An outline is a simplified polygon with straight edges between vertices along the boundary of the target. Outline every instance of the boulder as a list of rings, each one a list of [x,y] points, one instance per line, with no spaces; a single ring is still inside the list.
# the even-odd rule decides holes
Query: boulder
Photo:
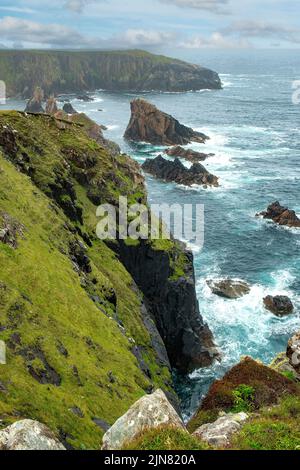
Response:
[[[280,295],[276,296],[273,296],[269,295],[263,299],[265,308],[270,311],[277,316],[281,317],[284,316],[291,314],[293,312],[294,308],[293,304],[289,298],[290,297]]]
[[[220,280],[207,280],[207,284],[213,293],[221,297],[229,299],[237,299],[249,293],[251,289],[249,285],[245,282],[240,280],[226,279],[222,279]]]
[[[300,331],[299,331],[289,339],[288,344],[287,351],[287,355],[290,364],[296,372],[298,374],[300,374]]]
[[[103,450],[117,450],[122,448],[126,442],[131,441],[140,434],[143,430],[156,428],[163,425],[182,429],[186,429],[181,419],[166,397],[162,390],[158,389],[153,394],[144,396],[140,399],[121,417],[113,425],[105,434],[103,438]]]
[[[184,159],[193,163],[198,163],[196,162],[204,161],[209,157],[213,156],[215,154],[207,154],[198,152],[191,149],[184,149],[183,147],[179,146],[174,146],[176,147],[172,147],[165,150],[165,154],[172,157],[179,157]]]
[[[58,112],[58,108],[56,100],[54,96],[51,96],[46,102],[46,108],[45,110],[46,114],[53,115],[54,115]]]
[[[153,105],[143,99],[136,99],[131,102],[131,117],[124,136],[128,140],[140,142],[147,142],[156,145],[184,145],[193,141],[203,143],[209,138],[207,136],[181,124],[173,117],[159,110]]]
[[[0,450],[7,450],[11,451],[22,450],[47,450],[51,451],[58,450],[65,450],[65,448],[59,441],[52,432],[44,424],[28,419],[16,422],[10,426],[0,431]]]
[[[142,166],[144,171],[156,177],[168,182],[173,182],[188,186],[196,185],[211,186],[219,186],[218,178],[207,171],[205,167],[199,163],[194,163],[191,168],[186,168],[178,158],[173,161],[166,160],[161,155],[153,159],[147,159]]]
[[[0,243],[4,243],[14,249],[18,248],[18,237],[24,238],[25,227],[20,223],[8,214],[8,213],[0,211]]]
[[[71,115],[76,114],[77,112],[73,107],[71,103],[65,103],[63,107],[63,111],[68,114]]]
[[[210,445],[214,447],[221,448],[229,447],[232,436],[241,429],[242,426],[249,417],[247,413],[241,412],[236,414],[228,414],[223,416],[219,418],[213,423],[205,424],[198,428],[193,434],[197,438],[208,443]]]
[[[40,114],[45,112],[43,106],[44,97],[44,93],[42,89],[40,87],[36,87],[33,96],[28,102],[25,109],[25,112],[36,114]]]
[[[256,215],[262,217],[265,219],[269,219],[276,223],[280,225],[299,228],[300,226],[300,220],[294,211],[280,205],[281,204],[277,201],[268,206],[267,211],[264,211]]]

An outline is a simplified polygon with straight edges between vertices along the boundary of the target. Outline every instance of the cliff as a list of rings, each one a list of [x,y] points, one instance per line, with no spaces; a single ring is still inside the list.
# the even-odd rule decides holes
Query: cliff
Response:
[[[205,89],[221,89],[221,82],[217,73],[205,68],[167,57],[154,55],[143,51],[112,51],[103,52],[93,51],[72,52],[48,51],[0,51],[0,63],[1,79],[6,82],[8,96],[15,96],[19,95],[25,98],[31,97],[36,86],[40,86],[47,94],[45,95],[86,91],[93,91],[97,89],[105,89],[111,91],[150,91],[154,90],[176,92]]]
[[[113,247],[96,238],[96,206],[104,201],[116,205],[120,194],[127,195],[129,200],[146,202],[146,192],[139,166],[127,156],[113,153],[96,141],[98,134],[91,133],[91,122],[80,117],[80,122],[71,122],[46,115],[34,115],[8,111],[0,113],[0,286],[0,340],[5,342],[7,350],[7,365],[1,366],[0,387],[0,410],[1,428],[21,418],[34,419],[46,424],[67,447],[97,449],[104,431],[137,399],[157,387],[162,388],[176,407],[176,397],[172,385],[170,361],[185,370],[213,359],[208,349],[213,346],[211,334],[198,314],[191,258],[175,241],[157,241],[155,245],[148,244],[145,259],[151,274],[146,283],[138,274],[144,269],[139,245],[121,250],[117,242]],[[170,339],[176,339],[176,355],[172,353]],[[194,351],[189,348],[188,334],[193,337]],[[135,260],[127,263],[129,252]],[[157,283],[159,296],[153,295]]]

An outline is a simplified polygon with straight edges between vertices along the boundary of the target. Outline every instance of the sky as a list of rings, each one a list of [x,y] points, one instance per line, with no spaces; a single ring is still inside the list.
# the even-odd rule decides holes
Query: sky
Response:
[[[35,0],[0,0],[0,48],[6,48],[105,49],[138,48],[160,53],[167,49],[180,49],[191,50],[215,48],[219,49],[266,48],[297,49],[300,45],[300,0],[51,0],[47,1]]]

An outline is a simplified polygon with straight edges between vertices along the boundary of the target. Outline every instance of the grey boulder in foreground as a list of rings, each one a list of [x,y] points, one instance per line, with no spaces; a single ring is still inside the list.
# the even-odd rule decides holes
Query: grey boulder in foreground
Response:
[[[241,429],[242,425],[249,417],[246,413],[243,412],[235,414],[227,414],[217,419],[215,422],[203,425],[196,430],[193,435],[201,440],[206,442],[211,445],[218,448],[222,447],[226,447],[230,445],[230,442],[233,435]]]
[[[106,433],[103,438],[103,445],[102,450],[117,450],[122,448],[124,444],[132,440],[144,430],[149,429],[156,428],[163,425],[184,429],[186,429],[181,419],[167,399],[162,390],[158,389],[153,394],[144,396],[140,399],[121,417],[113,425]]]
[[[17,422],[0,431],[0,450],[7,450],[11,451],[22,450],[47,450],[51,451],[58,450],[65,450],[65,448],[54,435],[45,425],[33,420],[27,419]]]

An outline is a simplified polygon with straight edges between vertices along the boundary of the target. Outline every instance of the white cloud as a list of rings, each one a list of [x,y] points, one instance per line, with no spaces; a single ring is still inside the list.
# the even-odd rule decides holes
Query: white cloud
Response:
[[[137,47],[137,46],[141,47],[146,46],[158,46],[172,43],[176,38],[176,34],[172,33],[156,31],[156,30],[133,29],[129,29],[119,38],[121,44],[124,43],[129,46]],[[118,38],[114,39],[118,41]]]
[[[219,32],[215,32],[209,37],[205,37],[198,35],[192,37],[182,42],[180,46],[185,48],[192,49],[209,48],[207,47],[216,48],[248,48],[252,46],[247,39],[243,39],[233,40],[223,35]]]
[[[93,0],[67,0],[64,5],[66,9],[76,13],[81,13],[86,5],[90,3],[93,3]]]
[[[278,40],[282,40],[293,43],[300,43],[300,29],[292,26],[287,25],[283,25],[262,21],[238,21],[233,23],[228,27],[223,29],[223,33],[227,35],[236,34],[242,37],[263,38],[270,38]]]
[[[229,0],[159,0],[165,3],[169,3],[177,6],[183,8],[190,8],[209,11],[215,13],[220,13],[224,14],[229,12],[228,8]]]

